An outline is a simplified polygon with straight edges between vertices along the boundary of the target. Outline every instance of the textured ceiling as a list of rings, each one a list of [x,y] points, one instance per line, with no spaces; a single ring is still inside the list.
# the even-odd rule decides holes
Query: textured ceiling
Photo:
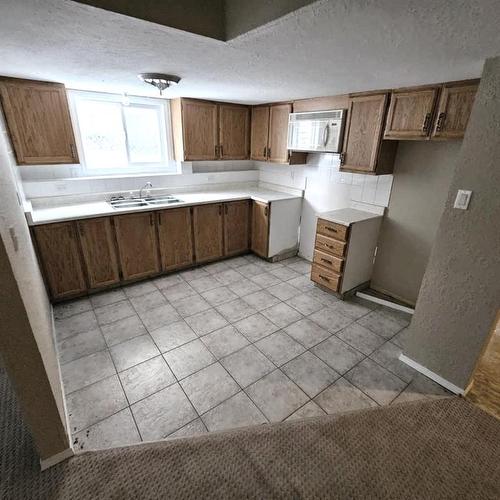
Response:
[[[207,38],[65,0],[3,0],[0,4],[0,74],[64,82],[68,87],[145,95],[158,95],[135,77],[140,72],[163,72],[177,74],[183,78],[179,85],[168,92],[169,96],[189,96],[251,103],[283,100],[476,77],[480,75],[484,59],[500,54],[500,0],[353,0],[319,1],[227,42]]]

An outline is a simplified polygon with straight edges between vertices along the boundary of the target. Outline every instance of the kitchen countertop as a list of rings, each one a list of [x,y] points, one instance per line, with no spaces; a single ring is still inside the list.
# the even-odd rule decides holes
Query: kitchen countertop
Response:
[[[354,223],[366,220],[377,218],[381,218],[382,216],[378,214],[373,213],[350,208],[345,208],[321,213],[317,213],[317,217],[326,220],[337,223],[342,225],[349,226]]]
[[[26,214],[29,225],[35,225],[104,216],[117,215],[142,211],[154,211],[203,204],[242,200],[249,199],[266,203],[302,197],[294,194],[258,188],[250,188],[242,190],[226,190],[187,193],[175,193],[174,196],[182,200],[180,203],[120,209],[114,209],[106,200],[82,203],[68,204],[47,208],[31,208]]]

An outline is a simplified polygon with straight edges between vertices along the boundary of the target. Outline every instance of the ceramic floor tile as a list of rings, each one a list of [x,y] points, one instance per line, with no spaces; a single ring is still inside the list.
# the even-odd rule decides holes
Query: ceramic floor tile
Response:
[[[92,304],[88,298],[79,299],[54,305],[53,312],[54,310],[54,319],[60,319],[67,318],[76,314],[92,310]]]
[[[308,349],[321,342],[331,336],[331,333],[325,330],[315,323],[307,318],[304,318],[284,328],[285,332]]]
[[[222,286],[205,292],[204,291],[201,295],[207,302],[213,306],[221,305],[222,304],[234,300],[239,297],[226,286]]]
[[[101,330],[107,343],[110,347],[117,344],[135,337],[146,334],[147,331],[139,317],[134,315],[101,327]]]
[[[110,416],[127,407],[128,403],[117,375],[114,375],[67,395],[66,400],[67,410],[70,423],[70,429],[71,433],[75,433]]]
[[[379,313],[383,316],[389,317],[394,321],[398,323],[402,327],[407,327],[410,323],[413,316],[409,313],[384,306],[377,307]]]
[[[234,323],[251,315],[256,313],[257,311],[242,299],[237,299],[233,301],[228,302],[216,307],[217,311],[223,315],[230,323]]]
[[[161,354],[149,334],[139,336],[111,347],[110,352],[114,363],[118,372],[120,372]]]
[[[138,314],[148,331],[152,331],[164,326],[171,324],[178,321],[182,319],[180,315],[171,304],[166,304],[149,310]]]
[[[313,401],[310,401],[300,408],[289,417],[285,420],[288,421],[300,420],[302,419],[315,417],[322,416],[326,415],[326,412]]]
[[[417,373],[410,384],[405,389],[391,404],[403,403],[425,399],[432,399],[452,396],[452,394],[448,391],[430,379],[421,374]]]
[[[242,274],[244,277],[249,278],[253,276],[255,276],[259,274],[262,274],[263,270],[262,268],[257,265],[253,263],[247,263],[247,264],[238,268],[238,272]]]
[[[227,260],[225,261],[227,265],[231,268],[233,268],[237,269],[242,266],[246,265],[249,263],[245,256],[238,256],[240,257],[235,257]]]
[[[358,324],[359,323],[353,323],[348,326],[335,335],[342,340],[366,355],[369,355],[378,348],[385,342],[383,338]]]
[[[264,273],[253,276],[249,279],[255,283],[263,288],[267,288],[271,286],[275,285],[281,282],[281,280],[275,276],[269,273],[265,272]]]
[[[172,304],[179,314],[183,317],[187,317],[206,310],[211,308],[211,306],[204,298],[197,294],[192,296],[181,299],[178,301],[172,302]]]
[[[164,357],[172,371],[179,380],[215,362],[215,358],[201,341],[197,339],[165,353]]]
[[[345,375],[345,378],[381,405],[387,405],[399,395],[405,388],[407,384],[399,378],[370,359],[366,358]]]
[[[206,426],[210,432],[262,424],[267,422],[266,418],[244,392],[241,391],[203,415],[202,419]]]
[[[312,348],[311,351],[336,371],[341,374],[343,374],[364,359],[364,355],[344,342],[333,336]]]
[[[224,261],[219,261],[221,262],[216,262],[208,264],[206,264],[203,268],[210,274],[216,274],[226,270],[230,268],[226,262]]]
[[[81,313],[63,319],[55,320],[56,335],[59,340],[81,333],[97,329],[98,325],[94,311],[89,311]]]
[[[94,308],[102,307],[111,304],[125,300],[126,296],[121,288],[118,288],[107,291],[98,293],[90,297],[90,300]]]
[[[283,266],[277,269],[273,269],[269,270],[269,272],[278,278],[283,281],[287,281],[294,278],[300,277],[300,273],[298,273],[292,269],[288,267]]]
[[[183,427],[169,435],[168,439],[178,438],[182,438],[195,436],[208,433],[206,427],[201,418],[197,418]]]
[[[306,316],[318,311],[324,307],[322,303],[316,299],[305,293],[297,295],[286,301],[287,304],[291,306],[297,310],[302,314]]]
[[[330,307],[326,307],[322,309],[309,316],[309,318],[323,328],[327,330],[332,333],[335,333],[349,325],[353,320],[335,311]]]
[[[301,260],[287,265],[287,267],[295,271],[300,274],[309,274],[311,271],[311,263],[305,260]]]
[[[299,276],[299,277],[288,280],[287,283],[304,292],[305,292],[314,288],[315,288],[314,282],[312,282],[309,276]]]
[[[123,288],[125,295],[129,298],[137,297],[145,294],[153,292],[157,290],[156,286],[154,285],[152,281],[144,281],[125,286]]]
[[[257,311],[259,311],[274,305],[280,302],[280,299],[279,299],[265,290],[260,290],[251,294],[244,296],[243,299],[248,305],[252,307]]]
[[[125,408],[117,413],[89,427],[85,430],[73,435],[73,446],[76,452],[83,451],[96,450],[116,447],[125,446],[141,442],[141,439],[129,408]]]
[[[182,387],[189,399],[200,415],[209,410],[239,391],[239,387],[236,383],[226,371],[220,363],[215,363],[191,375],[180,382]]]
[[[197,418],[196,412],[181,388],[178,383],[176,383],[132,405],[131,409],[142,437],[144,441],[151,441],[161,439],[171,434]]]
[[[397,333],[402,330],[403,326],[391,317],[382,313],[378,310],[376,310],[360,318],[357,322],[361,325],[386,339],[390,339]]]
[[[368,396],[358,389],[344,378],[341,378],[317,396],[314,400],[317,404],[329,414],[341,413],[373,407],[377,407],[377,403],[372,400]]]
[[[188,282],[201,278],[209,276],[209,273],[204,269],[201,267],[197,267],[199,268],[190,269],[179,273],[182,278]]]
[[[219,359],[228,355],[242,348],[249,344],[248,340],[236,330],[235,326],[228,325],[203,337],[203,343],[205,344],[215,357]]]
[[[184,282],[183,278],[178,273],[174,274],[163,276],[153,279],[153,283],[157,286],[156,287],[163,291],[166,289],[179,284],[183,284]]]
[[[313,398],[341,376],[313,354],[308,351],[282,366],[282,371],[298,385],[309,397]]]
[[[107,347],[106,343],[100,329],[96,329],[90,331],[77,334],[62,340],[58,342],[58,355],[60,363],[63,364],[77,359],[84,356],[106,349]]]
[[[210,275],[197,279],[190,282],[190,285],[199,293],[207,291],[221,286],[223,284],[213,277],[215,276]]]
[[[134,316],[136,313],[134,309],[128,300],[117,302],[109,305],[97,308],[94,310],[99,324],[104,325],[112,323],[119,320],[130,316]]]
[[[144,312],[151,309],[167,304],[167,301],[161,292],[155,288],[154,291],[141,295],[132,297],[130,301],[132,305],[137,312]]]
[[[271,422],[278,422],[283,420],[289,416],[306,403],[309,399],[305,393],[279,370],[276,370],[249,386],[245,391],[257,406]]]
[[[418,372],[411,367],[399,360],[399,357],[402,352],[401,348],[389,341],[387,342],[369,356],[372,359],[382,366],[396,375],[404,381],[408,383],[411,381]]]
[[[182,320],[177,322],[164,326],[150,332],[150,334],[161,352],[163,353],[185,344],[193,340],[197,339],[197,336],[184,320]]]
[[[263,315],[280,328],[284,328],[291,324],[296,322],[303,317],[299,312],[285,303],[282,302],[262,311]]]
[[[278,366],[280,366],[299,355],[305,350],[303,346],[294,340],[282,331],[278,331],[259,341],[254,345],[261,351],[274,363]]]
[[[257,313],[235,323],[234,326],[251,342],[255,342],[278,330],[279,328],[267,318],[261,314]]]
[[[411,336],[409,327],[405,327],[407,328],[404,328],[397,334],[391,339],[391,342],[395,344],[401,348],[401,349],[405,349],[406,346],[409,338]]]
[[[246,387],[275,369],[274,364],[270,361],[252,345],[236,352],[221,360],[221,362],[228,371],[241,387]]]
[[[83,357],[65,364],[61,366],[61,370],[65,393],[68,394],[72,392],[94,383],[116,373],[111,357],[108,351],[101,351]]]
[[[334,310],[354,320],[356,320],[369,313],[373,310],[362,301],[358,299],[353,298],[346,300],[338,300],[330,307]]]
[[[120,379],[124,390],[130,404],[134,403],[174,383],[176,379],[162,356],[157,356],[124,371],[119,374]]]
[[[267,288],[267,292],[268,292],[275,296],[279,299],[283,301],[287,300],[302,292],[288,283],[284,282],[272,286]]]
[[[167,300],[172,302],[196,294],[196,291],[186,282],[180,282],[167,287],[160,289]]]
[[[214,309],[200,312],[192,316],[185,318],[185,320],[188,324],[198,336],[203,336],[227,325],[228,323],[222,315]]]
[[[261,259],[260,259],[253,262],[255,264],[264,270],[264,271],[269,272],[273,270],[276,270],[284,267],[284,265],[279,262],[271,262]]]
[[[227,270],[214,274],[213,277],[223,285],[229,285],[229,284],[237,282],[242,279],[242,275],[240,273],[233,269],[227,269]]]
[[[240,297],[253,293],[262,289],[263,288],[246,278],[242,278],[239,282],[229,285],[228,288],[235,294]]]
[[[304,293],[306,293],[321,302],[326,306],[330,306],[338,302],[339,300],[333,293],[325,291],[316,286],[313,288]]]

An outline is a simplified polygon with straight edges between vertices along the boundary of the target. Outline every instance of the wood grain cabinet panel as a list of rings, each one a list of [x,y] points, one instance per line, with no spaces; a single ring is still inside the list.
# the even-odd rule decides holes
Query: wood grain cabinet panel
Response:
[[[433,138],[442,139],[458,139],[463,138],[472,109],[475,97],[478,87],[478,82],[458,84],[445,84],[442,89],[441,93],[435,122],[433,130]]]
[[[39,258],[50,294],[53,299],[60,299],[67,298],[85,293],[87,288],[76,229],[75,222],[64,222],[37,226],[33,228]]]
[[[114,217],[114,221],[120,262],[123,277],[125,280],[136,279],[153,275],[159,272],[160,268],[155,220],[153,212],[138,212]]]
[[[14,79],[0,79],[0,95],[8,126],[18,163],[24,165],[78,163],[78,159],[65,88],[62,84],[51,83]]]
[[[91,219],[77,221],[77,227],[79,232],[83,258],[85,265],[90,289],[100,288],[106,286],[115,284],[120,281],[120,272],[116,249],[114,229],[111,218],[107,217]]]
[[[195,258],[197,263],[203,263],[223,257],[223,227],[222,204],[207,204],[193,207],[193,219]]]
[[[435,105],[439,90],[439,87],[431,87],[427,88],[410,90],[398,90],[392,92],[386,123],[384,138],[389,139],[411,139],[420,140],[429,136],[431,132]]]
[[[190,208],[179,208],[177,209],[171,209],[158,212],[158,225],[159,243],[162,266],[163,271],[168,271],[185,267],[193,263],[193,255],[194,251],[192,233],[192,217]]]
[[[247,251],[249,247],[249,233],[250,205],[248,201],[237,201],[235,202],[229,202],[224,204],[224,253],[226,256],[235,255]]]
[[[228,104],[219,104],[219,158],[225,160],[243,160],[249,158],[250,120],[250,111],[248,107],[244,106]]]
[[[251,250],[259,256],[267,258],[268,254],[269,238],[269,208],[268,204],[256,201],[252,201],[252,219],[251,242]]]
[[[267,153],[269,130],[269,118],[270,110],[269,106],[252,107],[251,122],[251,159],[259,161],[267,161]]]
[[[287,163],[289,160],[289,153],[287,147],[288,125],[289,115],[292,111],[292,104],[283,104],[281,105],[274,105],[270,107],[269,130],[269,143],[268,160],[272,162],[281,163]]]

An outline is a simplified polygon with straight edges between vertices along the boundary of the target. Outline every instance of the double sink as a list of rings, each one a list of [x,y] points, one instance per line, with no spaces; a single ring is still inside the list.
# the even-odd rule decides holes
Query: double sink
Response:
[[[129,199],[121,198],[113,199],[108,202],[114,209],[125,209],[149,206],[165,205],[169,205],[182,202],[182,200],[174,197],[170,195],[161,195],[159,196],[151,196],[143,198],[127,198]]]

